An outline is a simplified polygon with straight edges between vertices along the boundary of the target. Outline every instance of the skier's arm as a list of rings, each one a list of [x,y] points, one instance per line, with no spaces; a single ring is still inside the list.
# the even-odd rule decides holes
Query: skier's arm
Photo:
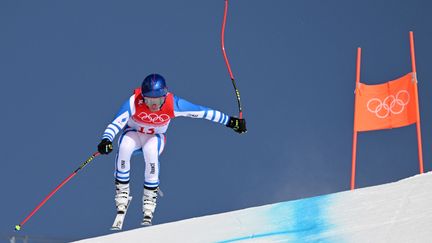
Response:
[[[206,107],[194,104],[181,98],[174,96],[174,113],[175,117],[184,116],[182,117],[201,118],[205,119],[225,125],[227,125],[230,117],[222,112]]]
[[[107,139],[112,142],[117,134],[125,127],[130,117],[133,113],[133,109],[134,95],[132,95],[121,107],[117,114],[113,120],[107,127],[104,132],[102,136],[102,139]]]

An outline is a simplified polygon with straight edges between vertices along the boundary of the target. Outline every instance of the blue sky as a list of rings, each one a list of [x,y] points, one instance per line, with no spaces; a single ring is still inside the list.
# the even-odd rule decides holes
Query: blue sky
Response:
[[[425,169],[430,170],[431,123],[432,72],[428,67],[432,56],[431,3],[423,0],[403,1],[283,1],[231,0],[230,4],[225,44],[240,93],[249,132],[245,135],[239,135],[221,125],[202,120],[180,118],[173,120],[167,134],[168,140],[161,160],[161,186],[166,196],[160,198],[154,222],[158,224],[249,207],[348,190],[350,179],[356,48],[362,47],[362,82],[373,84],[391,80],[411,71],[408,31],[414,31],[416,48]],[[103,131],[124,101],[147,74],[154,72],[164,75],[172,92],[192,102],[217,109],[231,115],[237,115],[236,100],[220,49],[220,31],[225,1],[51,1],[18,1],[6,0],[0,2],[0,71],[3,138],[0,142],[3,156],[1,183],[3,190],[1,205],[4,211],[0,225],[2,238],[14,234],[13,229],[46,195],[95,151]],[[80,239],[109,233],[109,228],[114,217],[114,153],[96,159],[58,192],[25,226],[19,235],[38,235],[67,239]],[[395,181],[418,173],[417,150],[415,125],[398,129],[358,134],[357,185],[363,187]],[[140,156],[132,160],[132,193],[134,197],[124,229],[140,228],[143,176],[143,162]]]

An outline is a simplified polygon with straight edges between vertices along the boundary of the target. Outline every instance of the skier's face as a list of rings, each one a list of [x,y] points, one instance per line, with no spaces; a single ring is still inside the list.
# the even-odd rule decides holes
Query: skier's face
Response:
[[[151,111],[159,111],[161,108],[165,101],[165,96],[161,97],[154,98],[150,97],[143,97],[145,103]]]

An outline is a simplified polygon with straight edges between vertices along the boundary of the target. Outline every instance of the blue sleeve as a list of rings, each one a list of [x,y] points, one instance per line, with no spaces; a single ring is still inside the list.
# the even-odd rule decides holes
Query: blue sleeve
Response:
[[[207,107],[194,104],[184,99],[174,96],[174,113],[175,117],[179,117],[179,116],[195,118],[201,118],[226,125],[229,119],[229,116],[221,112]]]
[[[125,102],[123,104],[117,114],[113,120],[107,127],[104,132],[102,136],[102,139],[106,138],[110,140],[111,141],[113,141],[115,137],[126,125],[129,119],[132,114],[132,111],[131,102],[133,102],[133,97],[135,96],[131,96],[131,98]]]
[[[130,115],[131,113],[130,100],[128,100],[123,103],[123,104],[120,108],[115,117],[114,120],[119,117],[126,112],[128,112]]]

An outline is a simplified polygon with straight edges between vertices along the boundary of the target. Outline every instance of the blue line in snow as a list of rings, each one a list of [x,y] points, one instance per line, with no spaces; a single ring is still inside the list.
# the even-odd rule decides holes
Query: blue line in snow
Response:
[[[261,225],[265,225],[268,230],[261,232],[258,230],[247,235],[221,241],[217,241],[220,243],[235,242],[254,239],[268,240],[272,237],[275,237],[279,240],[286,240],[282,242],[318,242],[322,243],[341,242],[341,239],[328,239],[323,234],[335,226],[329,221],[328,208],[332,203],[331,196],[325,195],[311,198],[275,204],[268,208],[256,211],[250,213],[257,214],[258,223],[254,226],[259,229]]]

